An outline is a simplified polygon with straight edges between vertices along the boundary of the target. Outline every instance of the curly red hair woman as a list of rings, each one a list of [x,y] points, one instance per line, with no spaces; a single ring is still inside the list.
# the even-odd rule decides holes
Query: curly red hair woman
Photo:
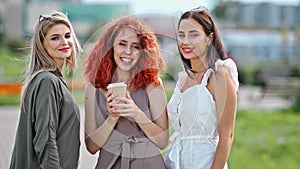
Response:
[[[135,31],[140,42],[141,50],[141,57],[136,65],[131,72],[130,90],[133,91],[140,87],[144,88],[148,85],[152,83],[159,86],[158,76],[159,78],[159,70],[163,70],[165,67],[163,60],[159,52],[159,46],[156,37],[152,31],[142,23],[137,21],[137,18],[131,17],[126,17],[117,20],[112,23],[113,25],[107,28],[105,32],[101,34],[101,35],[93,47],[87,55],[85,63],[85,72],[84,72],[88,79],[87,79],[94,87],[99,88],[106,90],[107,85],[112,81],[113,75],[116,70],[117,66],[113,58],[114,53],[113,50],[114,45],[114,41],[117,35],[121,30],[125,28],[129,28]]]
[[[85,73],[88,83],[85,90],[85,133],[86,131],[85,143],[88,151],[93,154],[99,152],[98,161],[96,165],[96,169],[109,168],[129,168],[133,169],[138,168],[148,168],[165,169],[165,165],[159,149],[163,149],[167,146],[168,140],[168,120],[166,110],[166,106],[167,102],[164,88],[159,77],[159,71],[164,68],[164,63],[159,51],[159,46],[155,35],[148,27],[137,18],[128,16],[114,21],[107,26],[91,49],[85,56]],[[128,85],[127,89],[126,96],[120,96],[107,89],[108,84],[122,82]]]

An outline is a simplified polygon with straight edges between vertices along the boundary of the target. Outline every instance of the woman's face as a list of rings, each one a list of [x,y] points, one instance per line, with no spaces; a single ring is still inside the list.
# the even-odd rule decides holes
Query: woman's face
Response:
[[[123,70],[124,71],[129,71],[135,66],[139,59],[141,54],[141,50],[142,48],[140,42],[140,41],[137,37],[137,33],[135,33],[132,29],[128,28],[125,28],[119,32],[115,39],[114,44],[113,51],[114,49],[114,59],[119,69]]]
[[[212,35],[206,36],[202,26],[195,20],[191,18],[187,18],[189,19],[184,19],[180,22],[178,32],[178,45],[180,52],[184,57],[186,59],[205,58],[207,52],[208,46],[211,43]]]
[[[70,29],[64,24],[58,24],[49,29],[45,36],[45,41],[44,39],[43,45],[45,49],[48,53],[55,61],[56,63],[60,65],[64,63],[65,59],[68,59],[70,56],[72,52],[73,42]]]

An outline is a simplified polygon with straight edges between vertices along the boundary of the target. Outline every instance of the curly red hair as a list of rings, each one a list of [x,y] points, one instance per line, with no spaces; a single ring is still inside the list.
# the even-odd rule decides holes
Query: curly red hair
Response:
[[[159,46],[156,37],[152,31],[144,24],[137,18],[132,16],[130,17],[126,17],[113,21],[112,25],[107,28],[101,35],[96,42],[92,48],[85,56],[84,69],[85,67],[84,73],[87,79],[94,87],[99,88],[106,90],[107,85],[111,83],[113,75],[117,67],[117,66],[113,58],[114,53],[113,52],[114,41],[119,32],[125,28],[129,28],[135,31],[140,42],[142,49],[140,59],[132,69],[131,74],[130,81],[128,86],[130,91],[134,91],[139,88],[145,89],[149,84],[160,85],[159,76],[159,71],[165,68],[165,65],[159,51]]]

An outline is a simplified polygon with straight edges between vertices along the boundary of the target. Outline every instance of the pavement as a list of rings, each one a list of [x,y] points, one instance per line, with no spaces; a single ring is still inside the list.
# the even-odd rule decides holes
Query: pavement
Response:
[[[283,97],[269,96],[265,96],[262,91],[262,88],[254,86],[240,86],[238,93],[238,105],[237,105],[239,109],[254,110],[270,111],[268,112],[280,109],[288,108],[292,106],[292,102],[290,100],[282,98]]]
[[[10,159],[15,139],[15,134],[18,123],[19,113],[19,106],[0,106],[0,153],[1,151],[0,159],[0,169],[5,169],[9,167]],[[238,108],[241,109],[254,110],[259,109],[267,111],[270,111],[283,108],[287,108],[291,105],[290,101],[279,98],[273,97],[275,98],[263,98],[260,88],[254,87],[245,86],[241,86],[238,93]],[[91,155],[86,149],[84,142],[84,129],[83,125],[84,115],[83,106],[81,106],[81,131],[80,129],[81,137],[81,151],[79,169],[93,169],[97,160],[97,155]]]
[[[13,147],[15,140],[15,135],[18,123],[19,117],[19,107],[17,106],[0,106],[0,153],[1,151],[0,160],[0,169],[5,169],[9,168],[10,160],[13,149]],[[81,143],[80,161],[78,169],[90,169],[94,168],[97,159],[97,155],[91,155],[86,149],[84,142],[84,132],[83,125],[81,125],[80,135]],[[81,111],[81,117],[85,117],[83,115],[83,107],[80,107]],[[83,118],[81,118],[81,124],[83,124]]]

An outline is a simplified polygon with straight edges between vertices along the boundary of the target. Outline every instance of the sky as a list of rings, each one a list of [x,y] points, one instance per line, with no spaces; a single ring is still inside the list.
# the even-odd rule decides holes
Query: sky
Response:
[[[199,6],[207,6],[209,10],[211,8],[215,5],[214,1],[215,2],[219,0],[81,0],[84,2],[89,3],[93,2],[94,3],[127,3],[130,5],[130,9],[129,9],[132,14],[139,14],[144,13],[159,12],[167,14],[173,14],[177,12],[182,12],[193,8]],[[300,0],[232,0],[234,1],[238,1],[250,3],[269,2],[273,2],[271,3],[290,5],[296,5],[300,4]]]

